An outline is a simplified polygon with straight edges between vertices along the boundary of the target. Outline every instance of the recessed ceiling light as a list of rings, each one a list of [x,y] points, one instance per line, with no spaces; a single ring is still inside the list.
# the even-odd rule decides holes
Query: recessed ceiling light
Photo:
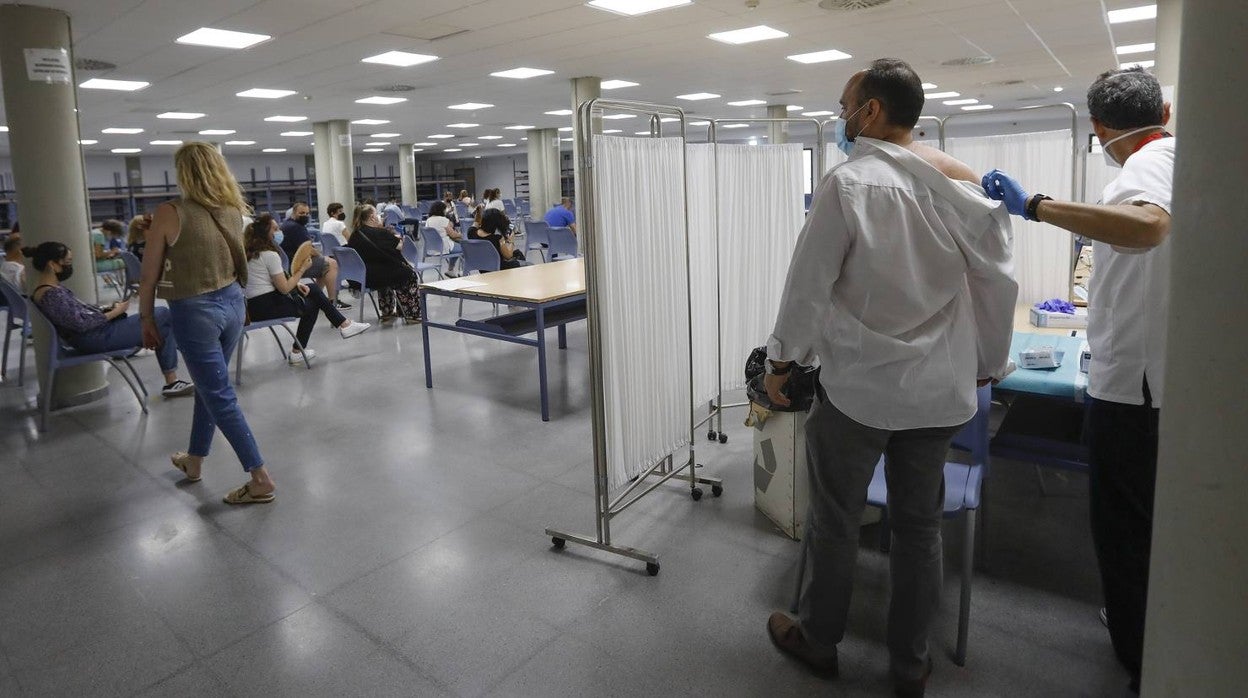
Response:
[[[572,127],[561,127],[557,129],[560,132],[570,132],[574,130],[574,128]]]
[[[275,99],[284,97],[296,94],[296,91],[288,90],[261,88],[253,88],[235,94],[239,97],[252,98]]]
[[[498,146],[496,147],[505,148],[516,147],[516,143],[501,143],[496,145]]]
[[[604,115],[602,118],[605,120],[617,120],[637,118],[637,114],[611,114],[609,115]]]
[[[786,105],[786,112],[798,112],[804,109],[806,107],[794,105]]]
[[[945,91],[947,92],[931,93],[925,95],[925,99],[942,99],[959,97],[961,93],[950,91]]]
[[[689,122],[688,126],[709,126],[711,121],[701,120],[697,121]]]
[[[438,145],[434,142],[420,142],[412,144],[415,146],[419,146],[428,147]]]
[[[1155,60],[1143,60],[1145,61],[1140,61],[1121,63],[1119,67],[1123,69],[1136,68],[1136,67],[1143,68],[1153,68],[1155,64]]]
[[[384,105],[391,105],[407,101],[407,98],[397,97],[372,96],[355,100],[355,103],[363,104]]]
[[[635,16],[666,9],[692,4],[692,0],[591,0],[585,4],[591,7],[627,16]]]
[[[107,134],[120,134],[131,135],[141,133],[145,130],[141,128],[126,128],[111,127],[102,129],[102,133]]]
[[[546,75],[553,74],[554,71],[543,69],[539,69],[523,67],[490,73],[491,76],[498,77],[516,79],[526,79]]]
[[[1153,52],[1156,48],[1155,43],[1142,43],[1136,44],[1119,46],[1115,49],[1117,55],[1126,55],[1131,54]]]
[[[502,138],[501,136],[493,135],[487,135],[483,136],[479,136],[478,139],[481,140],[501,140]]]
[[[937,84],[924,82],[921,87],[924,91],[936,89],[938,86]]]
[[[254,145],[256,142],[253,140],[233,140],[231,141],[226,141],[223,145],[243,146],[248,145]]]
[[[1156,18],[1156,4],[1107,11],[1108,21],[1112,24],[1131,22]]]
[[[263,121],[270,122],[299,122],[307,120],[307,117],[303,116],[296,116],[276,115],[274,116],[266,117]]]
[[[184,142],[180,140],[154,140],[150,141],[150,145],[180,145]]]
[[[707,38],[724,43],[737,45],[766,40],[789,37],[788,34],[765,25],[708,34]]]
[[[970,98],[965,98],[963,99],[948,100],[943,102],[944,105],[949,106],[959,106],[979,103],[978,99]]]
[[[0,133],[5,133],[9,132],[9,127],[5,126],[0,126]]]
[[[352,124],[361,125],[369,125],[371,126],[389,124],[390,120],[370,119],[360,119],[351,121]]]
[[[135,91],[148,87],[151,83],[142,81],[115,80],[99,78],[93,78],[80,83],[78,86],[85,89],[95,89],[125,91]]]
[[[570,138],[562,138],[561,141],[567,143],[573,142],[574,139]]]
[[[532,125],[513,125],[505,127],[504,126],[505,130],[531,130],[537,128]]]
[[[286,152],[286,148],[264,148],[261,152],[270,153],[281,153]]]
[[[707,92],[697,92],[695,93],[690,93],[682,95],[677,95],[678,100],[679,99],[690,101],[697,101],[711,99],[716,99],[720,97],[720,95]]]
[[[544,112],[547,115],[561,116],[565,116],[572,115],[573,111],[569,109],[561,109],[559,110],[555,110]]]
[[[116,154],[132,154],[141,152],[141,148],[115,148],[110,151]]]
[[[443,152],[460,152],[463,150],[459,148],[448,148],[443,150]]]
[[[475,147],[479,145],[478,143],[474,142],[465,142],[456,144],[460,147]]]
[[[157,118],[164,119],[190,120],[202,118],[207,115],[203,113],[179,112],[166,112],[157,115]]]
[[[729,123],[731,124],[726,124],[721,128],[727,129],[731,129],[748,128],[750,124],[742,123]]]
[[[1055,86],[1053,89],[1054,92],[1061,92],[1065,89],[1061,86]]]
[[[611,90],[637,86],[640,84],[638,83],[624,80],[613,79],[600,82],[600,89],[605,90]]]
[[[648,130],[643,130],[645,131],[638,131],[634,132],[634,135],[652,135],[652,132]]]
[[[605,129],[601,132],[604,134],[609,134],[622,133],[622,129]]]
[[[470,111],[491,108],[496,105],[484,103],[467,102],[465,103],[447,106],[449,109]]]
[[[805,64],[810,64],[849,59],[853,56],[838,50],[826,50],[824,51],[814,52],[787,56],[786,59]]]
[[[244,49],[264,41],[269,40],[272,36],[266,35],[203,27],[176,39],[176,43],[234,49]]]
[[[661,123],[671,123],[680,121],[680,119],[676,117],[662,117],[660,120]]]
[[[282,131],[281,135],[286,136],[311,136],[313,132],[309,131]]]
[[[364,148],[361,152],[369,153],[384,152],[384,148]]]
[[[369,138],[377,138],[381,139],[398,137],[402,134],[399,133],[373,133],[375,134],[370,134]]]
[[[412,151],[413,153],[420,152],[424,152],[423,148],[413,148]]]
[[[837,112],[825,110],[820,110],[818,111],[814,111],[802,112],[802,116],[810,117],[829,116],[835,116]]]
[[[482,156],[478,155],[473,157],[475,158],[473,159],[481,159]]]
[[[739,106],[737,107],[752,106],[763,105],[767,103],[765,100],[755,99],[749,99],[726,103],[730,106]]]
[[[481,125],[477,123],[460,122],[460,123],[447,124],[447,128],[475,128]]]
[[[361,62],[390,65],[400,67],[409,67],[420,64],[438,60],[437,56],[399,51],[391,51],[361,59]]]
[[[372,142],[366,142],[365,145],[370,147],[383,146],[387,146],[392,144],[388,141],[374,141]]]
[[[429,136],[429,138],[434,139],[440,139],[452,138],[456,137],[452,134],[434,134]]]
[[[90,139],[79,140],[79,145],[93,145],[98,144],[98,140]],[[2,130],[7,131],[7,128],[3,128]]]
[[[199,131],[199,135],[231,135],[237,132],[235,130],[225,129],[208,129]]]
[[[976,104],[978,105],[964,106],[963,105],[962,110],[967,111],[974,111],[989,110],[994,108],[993,105],[983,104]]]

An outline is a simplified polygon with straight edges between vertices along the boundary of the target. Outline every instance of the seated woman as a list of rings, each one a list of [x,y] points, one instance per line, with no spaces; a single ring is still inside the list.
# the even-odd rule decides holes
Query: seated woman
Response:
[[[497,188],[487,189],[483,197],[485,209],[496,209],[500,211],[505,211],[505,207],[501,199],[501,189]]]
[[[258,215],[244,230],[244,247],[248,261],[247,283],[244,289],[248,314],[253,321],[293,317],[300,317],[295,336],[299,344],[292,347],[289,359],[290,364],[299,364],[305,355],[310,360],[316,353],[307,347],[319,313],[323,314],[346,340],[368,330],[371,324],[353,322],[342,315],[317,285],[300,283],[303,274],[312,263],[312,257],[303,256],[300,269],[293,269],[290,277],[285,273],[274,237],[279,226],[269,213]],[[305,298],[302,306],[288,294],[295,290]]]
[[[75,350],[86,353],[95,353],[141,347],[144,342],[139,315],[127,316],[128,300],[118,302],[104,310],[85,304],[60,283],[72,277],[74,256],[68,247],[58,242],[44,242],[37,246],[24,248],[22,254],[32,259],[39,276],[31,297],[35,304],[53,324],[64,341]],[[166,381],[160,393],[167,398],[189,395],[195,390],[193,384],[177,377],[177,345],[171,329],[171,319],[168,307],[157,307],[154,312],[155,322],[163,341],[156,356]]]
[[[128,227],[128,236],[126,242],[126,249],[142,261],[143,254],[146,244],[145,235],[152,222],[152,216],[148,213],[132,217]]]
[[[487,240],[497,248],[501,261],[501,269],[511,269],[521,266],[525,259],[524,254],[516,249],[511,241],[510,222],[507,217],[502,211],[495,209],[487,209],[481,212],[479,227],[473,226],[472,235],[475,239]]]
[[[391,322],[401,313],[407,323],[419,323],[421,319],[419,295],[419,277],[417,273],[402,255],[402,238],[391,230],[384,228],[376,209],[368,204],[356,206],[347,246],[355,250],[365,264],[368,286],[377,291],[382,322]]]
[[[454,205],[456,200],[454,194],[449,190],[444,190],[442,201],[445,207],[445,211],[444,215],[448,218],[453,225],[458,226],[458,214]],[[432,206],[430,210],[432,211]]]
[[[457,230],[448,217],[445,203],[437,200],[430,208],[429,216],[424,223],[425,227],[432,228],[438,232],[442,240],[442,249],[444,254],[460,253],[462,250],[458,242],[462,237],[461,233]],[[454,271],[455,261],[452,260],[447,271],[448,276],[458,276]]]
[[[101,224],[100,231],[92,233],[93,254],[97,273],[106,274],[124,269],[124,262],[119,256],[120,250],[114,240],[120,241],[125,232],[120,222],[110,219]]]

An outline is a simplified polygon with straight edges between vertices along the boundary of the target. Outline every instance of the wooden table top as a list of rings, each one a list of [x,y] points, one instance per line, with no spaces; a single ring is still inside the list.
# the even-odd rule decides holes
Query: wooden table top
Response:
[[[586,289],[583,258],[546,263],[428,283],[424,287],[483,297],[541,303],[586,293]]]

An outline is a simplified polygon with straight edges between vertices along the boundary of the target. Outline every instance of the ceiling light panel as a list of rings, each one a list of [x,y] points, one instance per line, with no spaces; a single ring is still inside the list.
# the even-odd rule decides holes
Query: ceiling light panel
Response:
[[[359,125],[367,125],[371,126],[389,124],[390,120],[371,119],[365,118],[367,119],[360,119],[351,121],[352,124]]]
[[[434,142],[420,142],[412,144],[415,146],[428,147],[435,146],[438,144]]]
[[[786,59],[805,64],[812,64],[849,59],[853,56],[838,50],[828,50],[787,56]]]
[[[555,73],[551,70],[523,67],[490,73],[491,76],[504,78],[519,79],[528,79]]]
[[[836,112],[827,110],[821,110],[817,111],[812,111],[802,112],[802,116],[808,117],[831,116],[835,116],[838,114]]]
[[[484,136],[479,136],[477,140],[501,140],[502,138],[501,136],[493,135],[486,135]]]
[[[384,139],[397,137],[401,135],[400,133],[375,133],[368,136],[371,138]]]
[[[270,39],[268,35],[218,29],[204,27],[175,39],[176,43],[203,46],[233,49],[244,49]]]
[[[601,132],[604,134],[611,134],[622,133],[622,129],[605,129]]]
[[[362,152],[369,153],[384,152],[384,148],[375,147],[373,148],[366,148],[362,149]]]
[[[798,112],[802,111],[806,107],[794,105],[786,105],[786,112]]]
[[[449,109],[458,110],[472,111],[494,107],[496,105],[485,103],[466,102],[461,104],[452,105],[448,106]]]
[[[399,51],[391,51],[361,59],[361,62],[389,65],[399,67],[409,67],[420,64],[438,60],[437,56]]]
[[[730,123],[722,126],[722,128],[727,129],[731,129],[748,128],[751,124],[743,123]]]
[[[692,4],[692,0],[590,0],[587,5],[594,8],[628,16],[635,16]]]
[[[183,141],[179,140],[154,140],[150,141],[150,145],[158,145],[162,146],[177,145],[182,145]]]
[[[143,133],[144,129],[140,128],[131,128],[109,127],[101,130],[101,132],[105,134],[113,134],[130,135]]]
[[[114,80],[99,78],[92,78],[81,83],[77,86],[84,89],[94,89],[124,91],[135,91],[148,87],[151,83],[143,81]]]
[[[513,125],[505,127],[504,126],[505,130],[531,130],[536,128],[536,126],[530,125]]]
[[[140,148],[113,148],[110,152],[117,154],[131,154],[143,152]]]
[[[462,122],[460,123],[447,124],[447,128],[475,128],[481,125],[477,123]]]
[[[960,93],[952,91],[945,91],[947,92],[930,93],[925,95],[925,99],[938,99],[955,98],[961,96]]]
[[[724,43],[738,45],[760,41],[789,37],[787,33],[765,25],[708,34],[707,38]]]
[[[286,148],[264,148],[261,152],[270,153],[282,153],[286,152]]]
[[[223,145],[240,146],[253,145],[257,142],[253,140],[232,140],[230,141],[226,141]]]
[[[1125,45],[1116,47],[1116,55],[1125,55],[1150,52],[1154,51],[1156,47],[1155,43],[1144,43],[1140,44]]]
[[[462,152],[462,149],[458,148],[448,148],[443,150],[443,152]]]
[[[200,136],[201,135],[231,135],[236,133],[236,130],[226,129],[206,129],[198,132]]]
[[[1108,11],[1107,13],[1108,21],[1113,24],[1132,22],[1152,19],[1156,18],[1156,4]]]
[[[392,144],[388,141],[373,141],[371,142],[366,142],[364,145],[372,147],[387,146]]]
[[[565,116],[572,115],[573,111],[569,109],[562,109],[558,110],[554,110],[545,112],[543,113],[547,115],[560,116]]]
[[[430,139],[442,139],[452,138],[456,137],[452,134],[434,134],[429,136]]]
[[[695,93],[690,93],[676,96],[675,98],[690,101],[699,101],[711,99],[716,99],[720,97],[720,95],[707,92],[697,92]]]
[[[497,147],[503,148],[507,148],[516,147],[516,144],[512,143],[500,143],[502,144],[497,144]]]
[[[380,105],[392,105],[407,101],[408,98],[396,97],[371,96],[364,98],[355,100],[355,103],[361,104]]]
[[[730,106],[742,107],[764,105],[768,102],[764,100],[756,99],[750,99],[748,100],[743,100],[726,103]]]
[[[313,135],[314,132],[306,131],[286,131],[279,134],[284,137],[304,137],[308,136]]]
[[[931,83],[924,82],[926,83],[922,83],[921,88],[925,91],[930,90],[937,89],[938,85]]]
[[[93,145],[98,144],[98,140],[90,139],[79,140],[79,145]],[[7,128],[0,128],[0,131],[7,131]]]
[[[296,94],[295,90],[287,90],[263,88],[253,88],[235,94],[237,97],[271,99],[276,99],[289,96]]]
[[[631,87],[635,87],[639,85],[639,83],[624,80],[613,79],[600,82],[600,89],[605,90],[612,90]]]
[[[989,110],[994,108],[993,105],[985,104],[976,104],[978,105],[964,106],[963,105],[962,110],[967,111],[976,111]]]
[[[207,115],[203,113],[181,112],[167,112],[156,115],[158,119],[190,120],[202,118]]]
[[[605,120],[619,120],[636,118],[638,116],[635,114],[612,114],[608,115],[604,115],[602,118]]]
[[[970,98],[949,100],[943,102],[944,105],[949,106],[958,106],[974,104],[978,103],[978,99]]]
[[[267,117],[263,121],[270,122],[281,122],[290,123],[299,122],[307,120],[307,117],[303,116],[276,115]]]

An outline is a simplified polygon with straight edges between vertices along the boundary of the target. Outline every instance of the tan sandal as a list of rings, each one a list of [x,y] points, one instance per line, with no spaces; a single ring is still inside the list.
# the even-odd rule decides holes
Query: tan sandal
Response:
[[[248,483],[228,493],[223,499],[224,503],[235,505],[258,503],[268,503],[274,501],[275,495],[271,493],[261,495],[253,494],[250,489],[250,483]]]
[[[203,477],[191,477],[188,472],[191,455],[185,452],[176,452],[170,456],[171,464],[185,475],[185,480],[192,483],[199,482]]]

